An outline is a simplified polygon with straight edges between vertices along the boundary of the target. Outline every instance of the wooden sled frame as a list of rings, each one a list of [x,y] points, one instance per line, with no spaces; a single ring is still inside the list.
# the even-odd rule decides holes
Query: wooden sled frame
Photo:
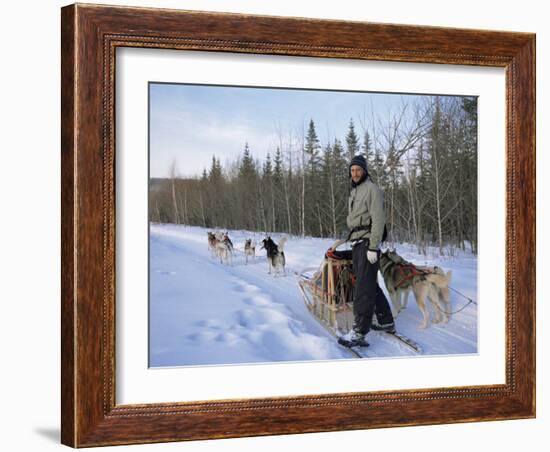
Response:
[[[312,315],[316,318],[333,334],[344,333],[350,330],[353,324],[353,309],[351,284],[342,283],[340,276],[349,271],[351,276],[352,261],[348,259],[334,259],[326,256],[318,271],[310,278],[301,277],[298,283],[306,304]]]

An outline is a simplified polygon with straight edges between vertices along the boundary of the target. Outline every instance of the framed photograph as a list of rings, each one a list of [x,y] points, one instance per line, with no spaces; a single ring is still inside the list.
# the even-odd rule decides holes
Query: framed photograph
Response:
[[[62,443],[83,447],[535,417],[535,38],[533,34],[76,4],[62,8]]]

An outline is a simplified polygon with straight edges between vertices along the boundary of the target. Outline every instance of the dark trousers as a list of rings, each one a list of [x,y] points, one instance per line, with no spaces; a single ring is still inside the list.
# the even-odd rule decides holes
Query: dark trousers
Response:
[[[354,329],[361,334],[366,334],[370,329],[374,313],[375,313],[379,324],[387,324],[393,322],[393,318],[389,304],[382,290],[377,283],[377,274],[379,269],[379,258],[374,265],[367,260],[368,241],[364,241],[354,246],[352,250],[353,268],[356,277],[356,281],[353,306],[355,321]],[[378,259],[381,253],[378,250]]]

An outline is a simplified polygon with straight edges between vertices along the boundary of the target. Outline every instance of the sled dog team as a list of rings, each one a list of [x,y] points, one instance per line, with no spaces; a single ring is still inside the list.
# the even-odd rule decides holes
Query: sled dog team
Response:
[[[229,237],[228,232],[207,232],[208,238],[208,247],[213,256],[218,257],[221,263],[231,263],[235,249],[232,242]],[[286,236],[281,239],[277,245],[271,237],[267,236],[262,242],[261,248],[266,250],[268,265],[268,272],[270,275],[273,269],[276,273],[285,272],[285,263],[284,246],[286,242]],[[255,261],[256,243],[251,239],[246,239],[244,246],[245,263],[248,263],[249,256]]]
[[[412,292],[422,316],[421,328],[429,327],[430,319],[427,302],[433,305],[435,313],[433,323],[448,322],[451,310],[449,287],[452,271],[445,273],[442,269],[436,266],[432,267],[418,266],[407,261],[400,256],[391,248],[380,254],[380,269],[385,285],[390,296],[395,317],[407,306],[408,296]],[[268,235],[262,242],[260,249],[265,249],[268,263],[268,273],[286,273],[285,267],[286,261],[284,251],[287,238],[282,237],[277,245]],[[212,254],[220,259],[220,263],[231,263],[234,252],[234,247],[227,232],[208,232],[208,246]],[[256,243],[251,239],[246,239],[244,246],[245,262],[250,257],[255,260]]]

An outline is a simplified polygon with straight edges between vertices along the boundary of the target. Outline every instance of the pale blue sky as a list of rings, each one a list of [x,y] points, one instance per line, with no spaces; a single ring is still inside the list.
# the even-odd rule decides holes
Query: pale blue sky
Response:
[[[205,167],[209,169],[213,153],[223,164],[241,155],[246,141],[254,157],[263,160],[268,152],[273,156],[280,139],[279,129],[287,143],[291,134],[297,141],[302,129],[306,130],[310,119],[314,121],[321,146],[337,138],[344,142],[350,119],[353,118],[357,135],[363,142],[365,118],[370,123],[374,112],[375,121],[387,119],[390,115],[401,110],[403,103],[414,100],[418,96],[409,95],[308,90],[236,87],[150,83],[150,177],[168,177],[170,164],[175,158],[179,176],[199,175]]]

